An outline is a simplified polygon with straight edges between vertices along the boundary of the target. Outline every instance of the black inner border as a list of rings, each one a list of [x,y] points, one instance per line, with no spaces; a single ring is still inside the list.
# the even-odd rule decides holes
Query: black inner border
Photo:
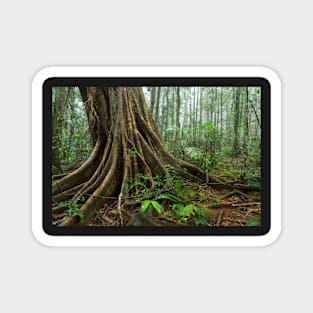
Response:
[[[257,77],[159,77],[113,77],[98,78],[92,77],[55,77],[46,79],[43,85],[43,229],[49,235],[122,235],[186,235],[190,236],[201,235],[217,235],[221,236],[228,235],[264,235],[270,231],[270,212],[271,208],[270,197],[271,176],[270,169],[270,95],[271,89],[270,84],[265,78]],[[261,227],[248,227],[244,226],[232,227],[189,227],[177,226],[167,227],[163,226],[157,227],[105,227],[87,226],[57,227],[52,225],[51,199],[52,175],[51,165],[52,157],[52,87],[57,86],[77,86],[78,84],[88,86],[101,86],[112,87],[125,86],[129,87],[136,86],[220,86],[224,87],[229,86],[261,87],[261,186]]]

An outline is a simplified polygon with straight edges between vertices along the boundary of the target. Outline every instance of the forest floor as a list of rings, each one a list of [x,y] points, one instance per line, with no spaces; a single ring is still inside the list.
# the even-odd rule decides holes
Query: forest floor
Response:
[[[231,226],[259,226],[261,214],[260,191],[247,191],[243,192],[237,189],[226,189],[214,188],[205,184],[201,185],[189,182],[185,182],[184,186],[190,191],[189,201],[197,207],[208,212],[206,216],[207,224],[202,226],[222,226],[226,227]],[[165,199],[162,203],[163,207],[162,213],[158,214],[154,214],[153,218],[158,226],[196,226],[196,217],[191,215],[184,220],[175,218],[174,214],[173,205]],[[98,210],[90,226],[121,226],[121,216],[117,206],[117,202],[115,201],[110,203],[106,203],[104,207]],[[121,207],[123,226],[127,226],[132,215],[136,214],[140,209],[140,205],[136,207]]]
[[[107,201],[96,213],[88,226],[102,226],[109,227],[132,226],[132,218],[139,214],[144,199],[149,200],[156,200],[162,207],[161,211],[157,212],[150,206],[150,216],[153,222],[157,226],[193,226],[220,227],[261,226],[261,200],[260,191],[257,187],[253,187],[243,184],[239,176],[233,176],[229,175],[230,170],[240,168],[241,159],[223,163],[223,167],[217,173],[219,178],[228,183],[227,186],[217,184],[200,184],[188,181],[183,182],[182,191],[178,198],[186,198],[180,203],[174,202],[166,198],[167,195],[177,197],[177,190],[166,191],[161,195],[166,197],[159,201],[151,191],[145,194],[138,195],[130,205],[122,202],[119,206],[117,199]],[[53,221],[53,225],[58,225],[69,216],[69,211],[64,211],[52,214]],[[179,203],[185,210],[188,206],[189,211],[183,215],[177,215]]]

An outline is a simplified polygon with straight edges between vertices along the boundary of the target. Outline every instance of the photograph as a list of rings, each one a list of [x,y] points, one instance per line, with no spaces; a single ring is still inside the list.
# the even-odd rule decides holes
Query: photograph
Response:
[[[207,228],[230,227],[261,227],[262,127],[262,86],[183,85],[109,86],[79,84],[65,86],[51,86],[48,100],[51,112],[51,164],[49,181],[51,185],[51,206],[43,210],[50,210],[51,223],[53,227],[89,226],[102,228],[109,227],[123,228],[132,227],[190,227]]]

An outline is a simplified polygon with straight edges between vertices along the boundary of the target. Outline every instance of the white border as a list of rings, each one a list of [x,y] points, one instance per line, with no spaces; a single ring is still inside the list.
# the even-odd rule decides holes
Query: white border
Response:
[[[49,246],[67,247],[74,246],[128,247],[132,246],[143,247],[197,247],[266,246],[278,239],[281,231],[281,83],[279,77],[273,70],[263,67],[49,67],[41,70],[35,75],[32,85],[32,230],[35,237],[40,243]],[[260,236],[133,236],[57,236],[48,235],[43,231],[42,224],[42,123],[42,87],[45,80],[52,77],[76,77],[82,77],[261,77],[267,79],[271,85],[271,229],[266,235]]]

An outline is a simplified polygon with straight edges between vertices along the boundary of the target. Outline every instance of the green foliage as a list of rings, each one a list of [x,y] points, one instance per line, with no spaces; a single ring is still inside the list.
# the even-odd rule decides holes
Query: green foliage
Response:
[[[164,177],[160,175],[155,175],[157,176],[153,177],[155,183],[158,188],[160,188],[164,185],[165,181],[165,178]]]
[[[58,166],[52,165],[52,175],[58,174],[59,170],[57,167]]]
[[[187,222],[192,218],[197,226],[207,226],[208,224],[208,220],[210,217],[210,213],[208,209],[206,208],[199,207],[194,203],[192,203],[185,205],[181,203],[177,203],[173,205],[174,212],[175,210],[175,215],[176,219],[183,222]]]
[[[159,195],[154,199],[159,200],[169,200],[174,203],[176,203],[180,201],[181,201],[177,196],[169,193],[165,194],[161,194]]]
[[[232,147],[226,146],[222,147],[221,146],[221,151],[220,155],[223,157],[231,157],[232,155]]]
[[[83,218],[83,214],[80,210],[81,205],[74,205],[70,207],[66,212],[70,213],[69,214],[69,215],[74,216],[79,216],[77,217]]]
[[[221,141],[221,137],[217,130],[211,122],[207,121],[206,121],[199,126],[199,130],[200,134],[204,136],[207,141],[211,144],[219,144]]]
[[[133,158],[137,156],[137,152],[133,149],[129,149],[128,152],[128,156],[131,158]]]
[[[246,226],[255,227],[261,227],[261,219],[262,218],[253,216],[251,217],[250,217],[246,224]]]
[[[251,187],[257,188],[261,188],[261,175],[260,171],[256,173],[254,173],[250,171],[249,170],[246,174],[244,183],[245,182],[247,184]]]
[[[173,216],[177,220],[183,223],[187,223],[192,221],[199,226],[207,226],[210,215],[208,209],[199,207],[192,201],[192,197],[195,196],[195,192],[192,190],[185,187],[181,178],[173,167],[166,165],[167,170],[171,173],[171,179],[167,180],[161,176],[153,177],[157,187],[162,187],[165,183],[169,184],[169,191],[166,193],[162,193],[158,188],[151,198],[137,202],[136,204],[140,203],[140,212],[145,213],[149,210],[153,210],[159,214],[161,214],[164,207],[166,204],[167,210],[166,214]],[[144,174],[140,174],[136,176],[137,180],[130,185],[130,187],[143,185],[147,178]],[[150,192],[149,188],[143,187],[142,192]],[[165,204],[161,204],[161,202]]]
[[[153,208],[156,212],[160,214],[162,210],[163,207],[158,201],[154,200],[145,200],[141,201],[141,206],[140,211],[144,213],[148,211],[149,208]]]
[[[79,166],[89,155],[91,151],[91,139],[86,114],[78,87],[52,87],[52,107],[53,133],[52,140],[53,160],[52,173],[55,174],[70,170]]]
[[[213,203],[220,204],[221,202],[222,201],[218,198],[213,198],[211,199],[215,202]]]
[[[236,168],[235,167],[228,169],[224,169],[223,172],[225,175],[230,177],[235,180],[240,180],[240,178],[242,175],[242,169],[240,168]]]
[[[147,187],[147,181],[149,180],[148,176],[142,173],[137,173],[135,179],[129,179],[128,182],[128,189],[130,193],[137,194],[145,194],[150,192],[150,188]],[[137,189],[137,192],[134,191]]]
[[[189,204],[185,206],[174,206],[174,209],[176,209],[176,214],[177,212],[179,216],[185,218],[183,217],[187,217],[194,216],[195,215],[195,211],[196,207],[195,204]]]
[[[201,192],[199,195],[201,197],[199,199],[202,203],[204,201],[208,201],[209,200],[209,196],[204,193]]]
[[[194,163],[198,165],[205,170],[213,170],[219,165],[219,161],[218,156],[216,152],[217,147],[221,146],[223,136],[217,130],[212,123],[207,121],[201,124],[196,130],[198,137],[197,142],[197,146],[186,146],[184,150],[188,158]]]
[[[145,181],[149,180],[149,177],[146,175],[142,173],[137,173],[136,178],[136,179]]]
[[[179,174],[174,167],[168,164],[165,164],[165,167],[168,171],[171,177],[170,176],[171,181],[170,179],[170,184],[174,184],[178,181],[182,181],[182,180]]]
[[[208,226],[208,220],[204,217],[200,216],[196,218],[195,221],[196,226]]]
[[[60,202],[60,205],[66,208],[69,208],[65,211],[68,212],[70,216],[77,216],[81,218],[83,218],[83,212],[80,211],[80,209],[82,205],[81,203],[73,204],[73,200],[71,199],[69,200],[68,200]],[[82,201],[85,201],[85,198],[83,197],[79,199]]]
[[[205,151],[197,147],[186,147],[185,150],[186,156],[194,163],[198,165],[205,170],[214,169],[216,168],[219,163],[218,159],[217,154],[213,152],[211,153]]]

